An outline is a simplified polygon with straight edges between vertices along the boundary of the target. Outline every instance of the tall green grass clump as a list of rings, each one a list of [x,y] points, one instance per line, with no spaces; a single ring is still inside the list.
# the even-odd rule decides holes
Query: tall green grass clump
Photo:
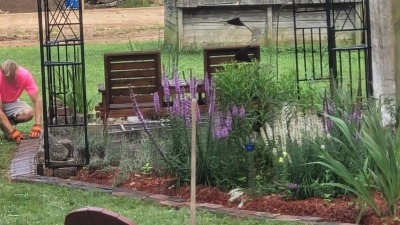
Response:
[[[398,133],[393,131],[393,124],[383,125],[381,109],[384,106],[379,102],[372,102],[359,118],[360,122],[358,132],[354,132],[353,128],[346,123],[346,119],[333,116],[327,117],[332,123],[341,133],[341,138],[331,137],[337,147],[338,145],[343,150],[341,154],[337,154],[333,146],[326,146],[316,143],[316,149],[319,154],[320,160],[314,163],[324,166],[340,178],[339,182],[325,184],[340,188],[355,195],[364,203],[375,211],[379,215],[383,215],[387,214],[392,215],[396,214],[397,204],[400,198],[400,154]],[[380,193],[385,201],[386,207],[379,209],[372,194],[376,192]],[[361,204],[365,210],[364,204]],[[347,160],[343,160],[345,156]],[[363,211],[362,209],[359,219]]]

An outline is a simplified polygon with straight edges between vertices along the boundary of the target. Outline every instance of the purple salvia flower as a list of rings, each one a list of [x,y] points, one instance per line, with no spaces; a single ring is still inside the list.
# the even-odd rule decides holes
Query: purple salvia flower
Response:
[[[154,104],[154,108],[156,113],[157,113],[161,112],[160,101],[160,100],[158,92],[155,92],[153,96]]]
[[[177,69],[178,68],[174,67],[173,72],[173,80],[175,88],[176,93],[179,94],[181,93],[180,82]]]
[[[193,77],[191,77],[189,82],[189,86],[192,99],[193,98],[195,98],[195,96],[197,89],[196,91],[197,86],[196,83],[196,79]]]
[[[241,105],[239,111],[239,116],[240,118],[244,118],[246,116],[246,112],[244,107],[245,106]]]
[[[238,115],[238,109],[236,105],[233,105],[231,109],[231,113],[232,117],[237,117]]]

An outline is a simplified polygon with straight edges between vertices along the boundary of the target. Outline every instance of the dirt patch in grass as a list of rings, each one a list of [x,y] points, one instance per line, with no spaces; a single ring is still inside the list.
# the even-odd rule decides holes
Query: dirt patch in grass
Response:
[[[83,23],[85,43],[109,43],[135,41],[156,40],[163,39],[164,33],[164,6],[156,6],[154,7],[130,8],[113,8],[86,10],[83,11]],[[0,23],[0,47],[14,47],[35,45],[39,46],[38,25],[38,13],[7,13],[5,14],[0,14],[0,21],[7,21],[7,23]]]

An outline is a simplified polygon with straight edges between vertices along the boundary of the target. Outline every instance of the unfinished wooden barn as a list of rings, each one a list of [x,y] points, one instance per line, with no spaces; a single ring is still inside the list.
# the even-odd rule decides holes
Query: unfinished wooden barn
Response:
[[[213,45],[223,45],[246,44],[252,41],[257,34],[261,34],[257,42],[260,43],[279,40],[279,42],[293,43],[294,37],[294,15],[296,15],[297,26],[312,27],[327,27],[327,21],[326,12],[317,9],[324,4],[325,0],[303,1],[295,0],[301,4],[304,2],[304,10],[309,10],[310,2],[318,2],[312,7],[315,7],[315,12],[309,13],[293,13],[292,0],[166,0],[164,5],[165,9],[165,42],[173,44],[178,44],[180,47],[194,45],[198,46]],[[345,9],[334,15],[335,25],[351,28],[359,26],[356,21],[362,17],[356,12],[361,10],[363,0],[355,1],[333,0],[336,8]],[[351,41],[360,36],[357,32],[349,33],[344,34],[336,33],[336,40],[340,39],[346,42]],[[243,26],[234,26],[227,23],[226,21],[239,16],[243,23],[253,29],[253,37],[251,31]],[[318,35],[326,37],[326,30],[322,29]],[[309,33],[304,33],[305,36],[316,35]]]

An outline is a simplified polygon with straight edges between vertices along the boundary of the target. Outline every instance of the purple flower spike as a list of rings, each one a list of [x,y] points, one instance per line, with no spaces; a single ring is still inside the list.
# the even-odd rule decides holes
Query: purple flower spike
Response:
[[[196,95],[195,95],[197,91],[196,88],[197,90],[196,79],[193,77],[192,76],[189,82],[190,91],[192,99],[193,97],[194,99]]]
[[[177,69],[178,68],[174,67],[173,72],[173,80],[175,88],[176,93],[179,94],[181,93],[180,83]]]
[[[213,116],[214,115],[215,107],[215,90],[211,91],[210,89],[209,99],[209,103],[208,108],[209,116]]]
[[[227,128],[228,127],[223,127],[220,132],[220,137],[223,138],[227,138],[229,136],[229,132]]]
[[[238,115],[238,109],[236,105],[233,105],[231,111],[232,118],[233,117],[237,117]]]
[[[169,90],[169,84],[168,79],[165,74],[165,72],[162,77],[162,84],[165,98],[167,99],[167,102],[169,102],[170,93]]]
[[[185,104],[185,108],[184,115],[186,121],[186,125],[188,125],[189,126],[191,122],[191,98],[189,97],[187,97],[184,103]]]
[[[242,105],[239,110],[239,116],[240,118],[244,118],[246,116],[246,112],[244,106]]]
[[[176,115],[181,115],[181,101],[178,95],[175,95],[175,98],[173,104],[173,113]]]
[[[154,108],[156,113],[157,113],[161,112],[160,101],[160,100],[158,92],[155,92],[153,96],[154,104]]]
[[[152,137],[152,135],[151,131],[147,125],[145,121],[144,117],[140,110],[139,106],[137,102],[136,97],[134,93],[130,87],[129,90],[130,98],[133,104],[133,108],[136,114],[136,115],[144,128],[145,132],[151,137]]]
[[[206,96],[210,95],[210,80],[207,73],[206,74],[204,82],[204,85]]]
[[[226,116],[225,123],[227,130],[230,131],[232,130],[232,126],[233,120],[231,114],[228,112]]]
[[[356,122],[356,123],[361,121],[362,117],[361,110],[358,107],[354,108],[354,109],[350,117],[350,121],[355,122]]]
[[[157,143],[150,129],[147,125],[144,119],[143,115],[140,111],[139,105],[138,104],[134,93],[132,90],[131,86],[129,84],[129,95],[133,105],[133,108],[141,123],[143,127],[145,132],[148,136],[150,140],[151,143],[153,143],[163,159],[166,160],[165,157],[165,153]]]

